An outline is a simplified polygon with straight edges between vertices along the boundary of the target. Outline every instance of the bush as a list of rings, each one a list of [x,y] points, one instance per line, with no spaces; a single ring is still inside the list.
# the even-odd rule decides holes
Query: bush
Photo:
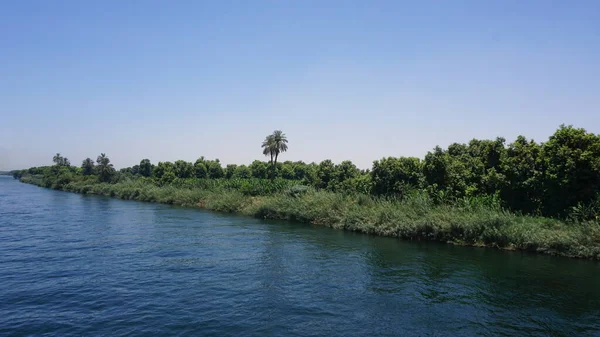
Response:
[[[286,194],[291,197],[296,198],[305,194],[306,194],[309,189],[307,186],[299,185],[295,185],[293,186],[287,190],[286,189]]]

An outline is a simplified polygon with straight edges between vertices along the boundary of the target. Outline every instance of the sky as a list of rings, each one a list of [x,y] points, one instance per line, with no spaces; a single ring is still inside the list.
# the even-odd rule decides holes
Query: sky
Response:
[[[301,160],[308,162],[352,160],[359,168],[369,168],[374,160],[390,156],[423,156],[437,145],[501,136],[512,142],[519,134],[544,142],[563,122],[600,134],[600,2],[535,0],[471,1],[338,1],[334,0],[244,1],[134,1],[42,1],[0,1],[0,171],[52,164],[53,155],[59,152],[78,165],[84,159],[106,153],[117,168],[135,165],[145,157],[153,162],[181,160],[194,161],[197,157],[218,158],[225,164],[247,164],[257,159],[264,160],[260,146],[265,136],[278,128],[289,138],[289,149],[279,160]]]

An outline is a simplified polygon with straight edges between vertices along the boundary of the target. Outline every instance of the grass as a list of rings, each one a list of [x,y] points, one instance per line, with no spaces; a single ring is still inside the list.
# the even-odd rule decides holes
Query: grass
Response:
[[[180,183],[164,186],[158,186],[142,180],[137,180],[111,184],[83,181],[71,182],[61,186],[62,190],[85,194],[94,194],[126,199],[203,208],[221,212],[238,213],[259,218],[287,220],[313,224],[374,235],[389,236],[412,240],[430,240],[462,245],[494,247],[503,249],[532,251],[547,254],[600,260],[600,225],[597,221],[585,222],[568,222],[548,218],[519,215],[504,210],[493,201],[474,198],[461,200],[452,204],[436,205],[427,194],[416,193],[402,200],[377,198],[366,195],[346,195],[296,186],[284,185],[273,187],[263,182],[233,182],[225,183],[207,182]],[[23,182],[44,186],[42,179],[34,176],[22,177]],[[263,187],[249,186],[253,184],[263,184]]]

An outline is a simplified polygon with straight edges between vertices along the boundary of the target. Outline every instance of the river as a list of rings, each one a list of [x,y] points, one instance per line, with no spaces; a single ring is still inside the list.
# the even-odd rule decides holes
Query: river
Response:
[[[600,336],[600,266],[598,262],[425,242],[413,242],[357,234],[308,225],[255,219],[162,205],[59,192],[20,183],[9,177],[0,177],[0,335],[113,336],[171,335],[186,336],[526,336]]]

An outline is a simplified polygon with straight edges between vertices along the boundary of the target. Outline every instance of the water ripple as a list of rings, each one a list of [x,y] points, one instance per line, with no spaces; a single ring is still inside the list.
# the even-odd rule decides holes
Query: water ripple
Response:
[[[84,335],[263,336],[267,335],[302,336],[526,336],[600,336],[600,265],[593,262],[430,243],[414,243],[342,232],[318,227],[252,219],[168,206],[57,192],[19,183],[7,178],[0,179],[0,335]]]

